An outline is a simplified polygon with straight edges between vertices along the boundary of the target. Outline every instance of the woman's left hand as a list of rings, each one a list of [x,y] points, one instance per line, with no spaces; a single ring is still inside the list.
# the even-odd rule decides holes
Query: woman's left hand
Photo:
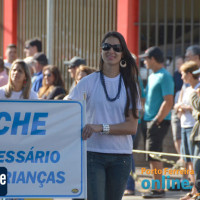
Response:
[[[86,124],[84,128],[83,127],[82,138],[83,140],[87,140],[90,136],[91,138],[92,133],[95,132],[95,133],[103,131],[102,130],[102,125],[87,124]]]

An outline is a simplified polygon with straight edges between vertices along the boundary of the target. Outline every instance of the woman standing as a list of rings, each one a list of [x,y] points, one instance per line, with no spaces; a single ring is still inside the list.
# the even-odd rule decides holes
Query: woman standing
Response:
[[[182,94],[179,97],[178,103],[174,105],[175,111],[176,109],[180,117],[181,125],[181,149],[183,154],[186,155],[193,155],[194,151],[194,147],[190,139],[191,132],[195,123],[195,120],[192,115],[192,107],[190,103],[190,97],[191,93],[195,90],[200,87],[199,78],[198,74],[197,76],[191,73],[199,68],[197,64],[193,61],[188,61],[183,64],[180,69],[182,77],[181,77],[184,83],[191,85],[182,90]],[[183,158],[186,163],[186,168],[191,171],[193,171],[193,165],[192,161],[194,161],[190,158]],[[179,199],[181,200],[185,200],[189,199],[196,193],[196,189],[193,185],[192,191],[185,196]],[[194,185],[195,179],[194,175],[191,174],[190,179],[191,177],[191,181]]]
[[[66,92],[64,88],[64,83],[61,76],[59,69],[55,66],[51,65],[48,65],[44,67],[43,72],[43,77],[42,86],[39,91],[38,94],[39,98],[44,99],[53,99],[57,96],[62,94],[66,94]]]
[[[2,87],[0,87],[0,99],[37,99],[37,94],[33,91],[31,91],[31,78],[30,71],[28,67],[24,61],[20,59],[15,60],[12,65],[9,73],[8,84]]]
[[[100,71],[93,73],[82,79],[70,94],[67,99],[78,100],[83,99],[83,95],[86,91],[86,113],[87,123],[82,132],[82,138],[87,141],[87,161],[88,200],[121,200],[123,195],[131,168],[132,144],[132,139],[131,135],[136,133],[138,120],[138,111],[141,107],[139,100],[137,81],[138,72],[136,64],[131,54],[128,49],[125,41],[122,35],[117,32],[108,32],[104,37],[101,46],[101,50]]]
[[[196,120],[195,125],[193,128],[190,138],[192,141],[194,145],[194,155],[200,157],[200,122],[199,118],[200,114],[200,88],[199,88],[191,94],[190,98],[190,102],[193,108],[193,116],[195,119]],[[198,199],[199,198],[200,188],[200,159],[195,158],[193,164],[194,162],[194,166],[196,182],[195,185],[198,193],[193,196],[194,199]],[[199,75],[200,75],[200,69],[196,70],[198,71],[192,72]]]

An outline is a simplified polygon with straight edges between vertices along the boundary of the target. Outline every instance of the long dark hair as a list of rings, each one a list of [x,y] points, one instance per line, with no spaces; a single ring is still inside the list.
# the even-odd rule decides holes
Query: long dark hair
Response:
[[[44,67],[43,70],[43,74],[44,76],[44,72],[47,70],[48,70],[53,74],[55,79],[53,85],[56,86],[60,86],[64,88],[64,84],[63,80],[61,76],[61,74],[57,66],[52,65],[48,65]],[[46,86],[45,80],[43,78],[43,86]]]
[[[125,116],[128,117],[128,113],[130,104],[130,100],[132,104],[132,113],[135,118],[138,118],[136,110],[137,110],[137,103],[139,99],[138,92],[139,94],[138,81],[138,69],[135,60],[128,49],[124,37],[118,32],[112,31],[114,32],[108,32],[104,37],[102,41],[102,45],[104,43],[106,39],[110,37],[114,37],[118,39],[119,40],[122,47],[122,59],[126,61],[127,66],[124,68],[120,67],[120,71],[121,75],[122,75],[126,90],[127,99],[126,106],[124,112]],[[100,60],[99,68],[102,72],[103,69],[103,66],[104,62],[102,58],[102,56]]]
[[[46,96],[56,87],[54,86],[59,86],[63,88],[65,88],[64,86],[64,82],[62,78],[61,74],[57,66],[52,65],[48,65],[43,68],[43,77],[44,75],[45,71],[48,70],[53,74],[55,79],[53,83],[54,84],[50,86],[46,85],[45,79],[43,78],[42,85],[42,86],[39,91],[38,94],[39,99],[41,97],[45,94]]]

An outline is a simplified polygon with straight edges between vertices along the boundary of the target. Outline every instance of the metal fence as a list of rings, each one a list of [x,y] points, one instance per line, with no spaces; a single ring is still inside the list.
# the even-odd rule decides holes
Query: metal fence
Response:
[[[157,46],[161,47],[164,52],[165,60],[172,58],[173,68],[174,71],[174,59],[176,55],[184,55],[186,49],[189,45],[194,44],[200,44],[200,1],[198,0],[139,0],[140,13],[139,20],[139,33],[140,37],[139,44],[139,52],[142,52],[151,46]]]
[[[79,56],[85,58],[89,66],[97,68],[100,57],[100,43],[105,33],[111,30],[116,30],[117,0],[53,0],[53,10],[52,14],[53,18],[53,34],[52,41],[53,51],[51,60],[53,64],[57,65],[61,71],[66,84],[66,88],[68,89],[71,83],[70,75],[66,72],[66,68],[63,64],[63,60],[70,60],[73,56]],[[19,15],[18,22],[18,49],[20,57],[24,56],[23,52],[24,42],[28,39],[35,37],[41,37],[43,44],[43,51],[46,52],[46,42],[47,34],[46,30],[47,26],[47,0],[18,0],[18,11]]]
[[[24,45],[25,41],[30,39],[36,37],[40,38],[42,41],[43,49],[44,53],[46,50],[45,45],[46,47],[46,0],[18,0],[18,7],[17,30],[17,39],[18,55],[20,58],[24,58],[25,54],[24,53]]]
[[[63,64],[63,60],[68,60],[75,56],[80,56],[86,59],[88,65],[96,68],[98,65],[101,39],[106,32],[112,30],[116,30],[117,18],[117,0],[53,0],[52,20],[53,28],[51,42],[52,40],[52,63],[59,67],[66,83],[66,87],[69,88],[71,80]],[[174,71],[174,57],[177,55],[184,55],[186,47],[192,44],[200,44],[200,0],[139,0],[139,51],[140,53],[149,47],[156,45],[161,47],[164,51],[165,59],[172,58],[173,69]],[[46,54],[47,38],[47,0],[18,0],[18,23],[17,27],[18,41],[18,53],[19,57],[23,58],[24,42],[28,39],[35,37],[41,38],[43,45],[43,50]],[[2,28],[0,31],[0,42],[2,39]],[[0,9],[2,9],[2,4],[3,0],[0,0]],[[1,46],[0,52],[3,50]],[[0,24],[3,18],[1,17]]]

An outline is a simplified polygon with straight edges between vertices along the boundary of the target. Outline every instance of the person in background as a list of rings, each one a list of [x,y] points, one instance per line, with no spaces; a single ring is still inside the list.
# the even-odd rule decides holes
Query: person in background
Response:
[[[33,56],[33,60],[35,61],[34,69],[35,73],[33,77],[32,78],[33,82],[32,80],[32,89],[36,92],[40,91],[39,90],[42,86],[43,75],[42,71],[44,67],[45,66],[49,63],[48,62],[47,58],[45,54],[41,52],[42,53],[37,53]]]
[[[1,87],[7,84],[8,80],[8,76],[7,71],[4,66],[4,63],[3,58],[0,57],[0,87]]]
[[[78,69],[76,70],[75,81],[75,85],[77,85],[80,80],[84,77],[96,71],[96,70],[93,69],[89,67],[84,65],[80,65]]]
[[[37,99],[37,94],[33,91],[31,89],[31,78],[30,71],[28,67],[24,61],[20,59],[18,59],[13,62],[9,73],[9,77],[8,82],[5,86],[1,87],[0,88],[0,99]]]
[[[26,64],[22,59],[16,59],[12,64],[9,73],[8,83],[0,88],[0,99],[2,100],[11,99],[15,100],[22,99],[31,99],[33,100],[38,99],[37,94],[32,90],[31,89],[31,76],[29,68]],[[22,198],[2,198],[2,200],[25,200]]]
[[[199,118],[200,114],[200,88],[197,88],[195,91],[194,90],[190,96],[190,103],[193,109],[193,116],[196,121],[191,134],[190,139],[192,142],[194,146],[194,156],[196,156],[200,157],[200,122]],[[191,198],[198,200],[200,200],[200,195],[199,197],[200,189],[200,159],[194,158],[193,163],[195,174],[195,180],[197,180],[195,186],[197,190],[197,194],[196,194]],[[195,75],[200,75],[200,69],[199,69],[195,71],[192,73]]]
[[[42,43],[40,39],[38,38],[34,38],[32,39],[31,39],[25,42],[25,46],[24,50],[26,57],[33,56],[37,53],[43,52],[42,51]]]
[[[6,57],[6,59],[4,59],[4,64],[7,69],[10,69],[12,64],[14,61],[15,60],[17,59],[17,46],[14,44],[9,44],[6,49],[5,55]]]
[[[36,61],[32,58],[34,57],[31,56],[27,57],[23,59],[28,66],[30,70],[31,74],[31,78],[32,77],[34,76],[35,72],[35,67]],[[32,84],[35,80],[32,78],[32,79]],[[36,76],[35,77],[36,79]]]
[[[133,177],[133,175],[135,172],[135,163],[133,153],[132,156],[132,165],[131,174],[130,174],[127,182],[126,191],[125,189],[124,194],[125,196],[134,195],[135,193],[135,181]],[[138,126],[137,131],[135,135],[132,135],[133,143],[133,149],[137,149],[140,138],[141,128],[141,119],[143,115],[143,110],[142,108],[139,112]],[[143,108],[144,103],[145,99],[145,95],[143,83],[142,79],[139,73],[138,78],[139,86],[141,99],[142,107]],[[132,52],[132,55],[135,60],[135,62],[137,58]]]
[[[185,58],[186,61],[192,61],[196,62],[199,67],[200,67],[200,46],[198,45],[192,45],[190,46],[186,49]]]
[[[175,87],[175,96],[177,92],[181,90],[183,84],[183,80],[181,79],[181,75],[180,68],[181,66],[184,62],[184,57],[182,56],[177,56],[175,59],[175,66],[176,68],[174,73],[173,76]]]
[[[61,76],[59,69],[55,66],[51,65],[48,65],[43,68],[43,77],[42,86],[39,91],[38,93],[38,97],[41,99],[53,99],[57,96],[63,94],[67,95],[66,94],[66,92],[64,88],[64,83]]]
[[[124,37],[118,32],[108,32],[104,37],[101,44],[101,48],[100,71],[91,74],[83,78],[76,86],[68,96],[66,100],[82,100],[85,93],[86,93],[86,113],[87,123],[83,129],[82,136],[83,140],[87,140],[87,172],[88,200],[121,200],[123,195],[131,168],[131,162],[133,143],[131,135],[136,133],[138,120],[138,111],[141,107],[137,81],[138,71],[135,61],[128,49]]]
[[[96,70],[84,65],[80,65],[78,69],[76,70],[75,81],[75,87],[81,79],[86,76],[96,71]],[[67,99],[68,94],[66,97]]]
[[[163,141],[167,133],[170,126],[171,113],[170,112],[173,105],[174,85],[173,79],[169,72],[164,68],[164,57],[163,53],[159,47],[154,46],[147,49],[144,54],[140,55],[140,58],[144,59],[144,63],[148,69],[152,69],[153,73],[148,77],[148,81],[146,89],[145,110],[143,119],[142,124],[143,122],[143,132],[147,151],[153,151],[162,152],[163,146]],[[146,193],[142,194],[143,198],[162,198],[165,196],[165,192],[162,188],[162,174],[153,173],[153,180],[159,180],[160,184],[161,185],[155,184],[155,188]],[[153,158],[148,155],[147,159],[149,162],[151,170],[163,170],[163,163]]]
[[[192,61],[188,61],[183,64],[180,69],[184,83],[189,84],[190,86],[184,89],[182,93],[182,96],[178,99],[178,103],[173,106],[180,116],[181,124],[181,149],[183,154],[186,155],[193,155],[194,151],[194,148],[191,141],[190,140],[192,129],[195,123],[195,120],[192,115],[192,108],[190,104],[190,99],[189,97],[191,93],[195,90],[200,87],[199,76],[191,73],[199,68],[196,62]],[[184,160],[186,164],[186,169],[191,170],[189,171],[193,170],[193,160],[190,158],[185,158],[184,156]],[[181,200],[186,200],[192,197],[196,192],[196,190],[194,186],[193,186],[192,191],[185,196],[180,199]],[[195,182],[195,178],[194,175],[190,174],[190,178],[193,185]]]
[[[74,57],[69,61],[65,61],[64,63],[67,67],[68,65],[68,71],[70,74],[71,79],[73,80],[75,79],[76,71],[80,65],[86,65],[86,63],[85,59],[76,56]],[[71,92],[75,86],[75,82],[74,80],[70,88],[69,92]]]
[[[181,128],[180,119],[175,110],[176,109],[172,109],[171,122],[173,138],[175,148],[178,154],[182,153],[181,152]],[[176,69],[173,76],[174,81],[175,85],[175,89],[174,102],[175,105],[178,101],[179,95],[183,84],[183,80],[181,79],[181,75],[180,68],[181,66],[184,62],[184,58],[181,56],[177,56],[175,60],[175,63]],[[182,165],[183,161],[181,158],[176,163]]]

